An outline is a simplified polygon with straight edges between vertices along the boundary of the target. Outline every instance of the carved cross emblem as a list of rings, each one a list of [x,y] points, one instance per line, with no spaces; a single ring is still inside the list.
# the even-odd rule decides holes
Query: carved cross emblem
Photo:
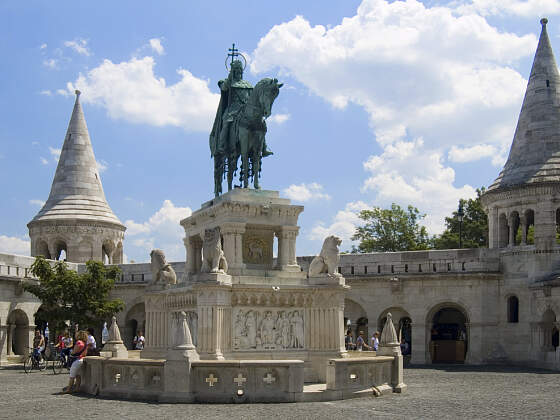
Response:
[[[237,377],[232,380],[239,386],[237,387],[242,387],[243,385],[247,380],[247,379],[243,377],[241,373],[239,373]]]
[[[269,385],[275,382],[276,380],[276,379],[271,373],[267,373],[267,374],[263,379],[264,382]]]
[[[121,374],[120,373],[116,373],[114,377],[114,383],[116,386],[119,382],[121,378]]]
[[[209,384],[210,387],[213,387],[216,382],[218,382],[218,377],[214,377],[214,376],[215,375],[211,374],[205,380],[205,382]]]

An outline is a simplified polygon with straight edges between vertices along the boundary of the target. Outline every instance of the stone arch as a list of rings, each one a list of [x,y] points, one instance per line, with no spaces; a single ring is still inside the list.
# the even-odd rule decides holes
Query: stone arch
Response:
[[[113,241],[109,240],[104,240],[102,246],[102,262],[105,264],[113,264],[113,256],[116,249],[116,247]]]
[[[499,216],[498,221],[498,246],[501,248],[507,247],[509,239],[509,233],[508,222],[507,217],[505,213],[501,213]]]
[[[360,304],[355,301],[351,299],[344,299],[344,321],[346,330],[350,329],[352,333],[354,339],[356,339],[360,331],[364,331],[364,339],[368,340],[367,339],[368,329],[368,319],[367,314],[364,308]]]
[[[519,321],[519,298],[515,295],[510,295],[507,299],[507,322],[510,323],[518,323]]]
[[[466,359],[469,348],[468,345],[470,336],[469,332],[470,316],[467,310],[462,304],[455,302],[442,302],[433,306],[428,312],[426,318],[426,332],[427,348],[429,352],[427,359],[434,363],[442,362],[453,363],[463,363]]]
[[[123,333],[123,341],[129,349],[134,349],[133,344],[133,339],[137,331],[139,330],[143,331],[145,337],[145,327],[146,317],[145,306],[144,302],[140,302],[133,305],[128,311],[125,318],[125,327]]]
[[[58,238],[53,241],[53,251],[54,251],[51,255],[52,259],[56,260],[67,259],[68,251],[67,241],[62,238]]]
[[[36,245],[35,256],[43,256],[44,258],[51,259],[51,256],[49,250],[48,244],[45,240],[41,239],[37,239]]]
[[[545,351],[555,351],[558,346],[558,330],[557,317],[556,313],[552,308],[548,307],[543,313],[541,318],[542,350]]]
[[[8,354],[22,355],[26,355],[29,353],[30,339],[30,324],[28,315],[21,309],[14,309],[9,313],[7,318],[8,332],[7,345],[8,343]]]

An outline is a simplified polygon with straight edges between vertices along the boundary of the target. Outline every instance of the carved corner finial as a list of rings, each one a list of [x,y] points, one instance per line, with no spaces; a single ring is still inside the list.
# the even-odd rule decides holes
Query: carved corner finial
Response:
[[[79,97],[81,93],[81,91],[77,89],[75,91],[76,96]]]
[[[548,19],[545,17],[541,19],[540,22],[542,26],[546,26],[547,22],[548,24]]]

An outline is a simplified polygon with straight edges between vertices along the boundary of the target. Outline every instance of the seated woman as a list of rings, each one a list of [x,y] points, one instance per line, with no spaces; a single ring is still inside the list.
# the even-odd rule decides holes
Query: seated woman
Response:
[[[64,357],[66,364],[68,363],[68,359],[73,346],[73,339],[71,338],[68,330],[64,330],[64,334],[56,345],[57,348],[59,348],[61,353]]]
[[[78,331],[76,338],[76,343],[70,356],[71,361],[69,385],[62,390],[67,393],[76,392],[79,390],[81,384],[81,380],[83,360],[87,353],[87,344],[88,335],[86,331]]]

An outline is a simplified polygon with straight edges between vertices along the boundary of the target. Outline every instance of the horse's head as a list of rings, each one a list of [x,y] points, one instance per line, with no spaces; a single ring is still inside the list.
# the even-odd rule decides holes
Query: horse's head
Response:
[[[282,83],[278,83],[278,80],[276,79],[265,78],[258,82],[254,89],[258,96],[259,101],[262,109],[264,118],[268,118],[271,114],[272,105],[279,93],[279,89],[284,85]]]

